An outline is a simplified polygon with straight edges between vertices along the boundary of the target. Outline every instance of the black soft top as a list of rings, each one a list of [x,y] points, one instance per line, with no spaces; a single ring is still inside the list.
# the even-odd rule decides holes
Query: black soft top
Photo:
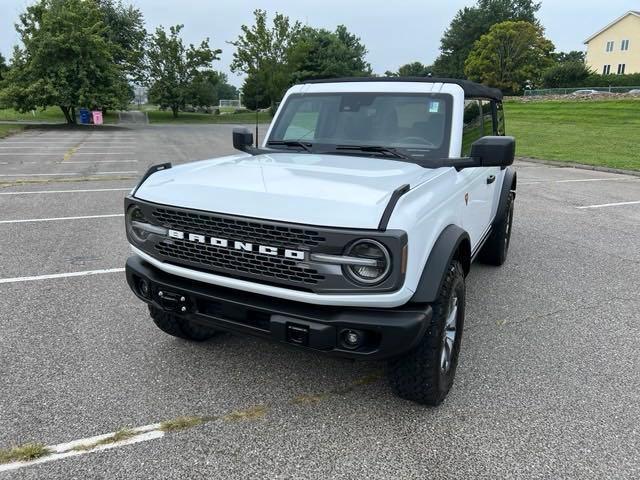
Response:
[[[503,94],[499,89],[493,88],[467,80],[445,78],[427,77],[349,77],[347,78],[324,79],[310,80],[300,82],[300,84],[337,83],[360,82],[409,82],[432,83],[447,83],[459,85],[464,91],[466,97],[479,98],[487,98],[499,101],[503,100]]]

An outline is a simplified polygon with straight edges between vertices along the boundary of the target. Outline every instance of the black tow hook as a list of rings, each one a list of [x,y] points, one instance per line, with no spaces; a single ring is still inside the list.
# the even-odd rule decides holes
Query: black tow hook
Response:
[[[157,294],[158,299],[161,306],[166,310],[171,312],[175,312],[186,313],[189,311],[189,305],[188,298],[184,295],[179,293],[163,290],[159,290]]]

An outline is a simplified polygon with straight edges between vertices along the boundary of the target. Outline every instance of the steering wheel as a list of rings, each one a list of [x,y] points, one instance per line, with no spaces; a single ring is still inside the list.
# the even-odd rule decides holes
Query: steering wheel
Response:
[[[415,143],[435,148],[435,145],[427,140],[421,137],[409,136],[411,137],[406,137],[399,140],[398,143]]]

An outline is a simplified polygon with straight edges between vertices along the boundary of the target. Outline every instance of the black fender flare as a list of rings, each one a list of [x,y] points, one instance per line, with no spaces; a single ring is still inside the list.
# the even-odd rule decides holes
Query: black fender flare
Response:
[[[430,254],[424,268],[419,282],[415,292],[411,300],[414,303],[432,303],[436,301],[446,274],[450,264],[456,254],[462,245],[462,258],[461,259],[465,273],[468,273],[471,259],[470,242],[470,238],[467,232],[458,226],[451,224],[442,231],[431,250]]]
[[[505,169],[503,181],[500,194],[498,206],[494,220],[494,224],[502,219],[505,214],[507,206],[507,201],[510,193],[513,192],[515,197],[515,193],[517,185],[517,172],[511,166]]]

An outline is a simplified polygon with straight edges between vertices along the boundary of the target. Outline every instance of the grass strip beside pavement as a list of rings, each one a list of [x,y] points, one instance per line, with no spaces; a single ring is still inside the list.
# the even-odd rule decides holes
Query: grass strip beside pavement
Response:
[[[516,155],[520,156],[621,169],[640,171],[640,151],[637,147],[640,143],[640,99],[583,102],[569,101],[553,101],[524,103],[516,102],[506,102],[505,106],[507,134],[515,136],[517,145]]]
[[[31,122],[58,123],[65,123],[66,121],[62,112],[58,107],[51,106],[43,110],[39,109],[32,111],[22,113],[10,108],[0,109],[0,121]],[[103,122],[106,124],[115,124],[118,120],[118,113],[109,111],[103,118]]]
[[[256,116],[255,112],[217,115],[200,113],[180,112],[177,118],[174,118],[171,111],[163,111],[157,110],[155,111],[147,111],[149,123],[154,124],[253,124],[256,120]],[[266,123],[270,123],[272,118],[268,112],[258,112],[258,122],[262,124]]]
[[[4,138],[8,136],[13,134],[18,133],[24,129],[24,127],[20,125],[16,125],[0,124],[0,138]]]

